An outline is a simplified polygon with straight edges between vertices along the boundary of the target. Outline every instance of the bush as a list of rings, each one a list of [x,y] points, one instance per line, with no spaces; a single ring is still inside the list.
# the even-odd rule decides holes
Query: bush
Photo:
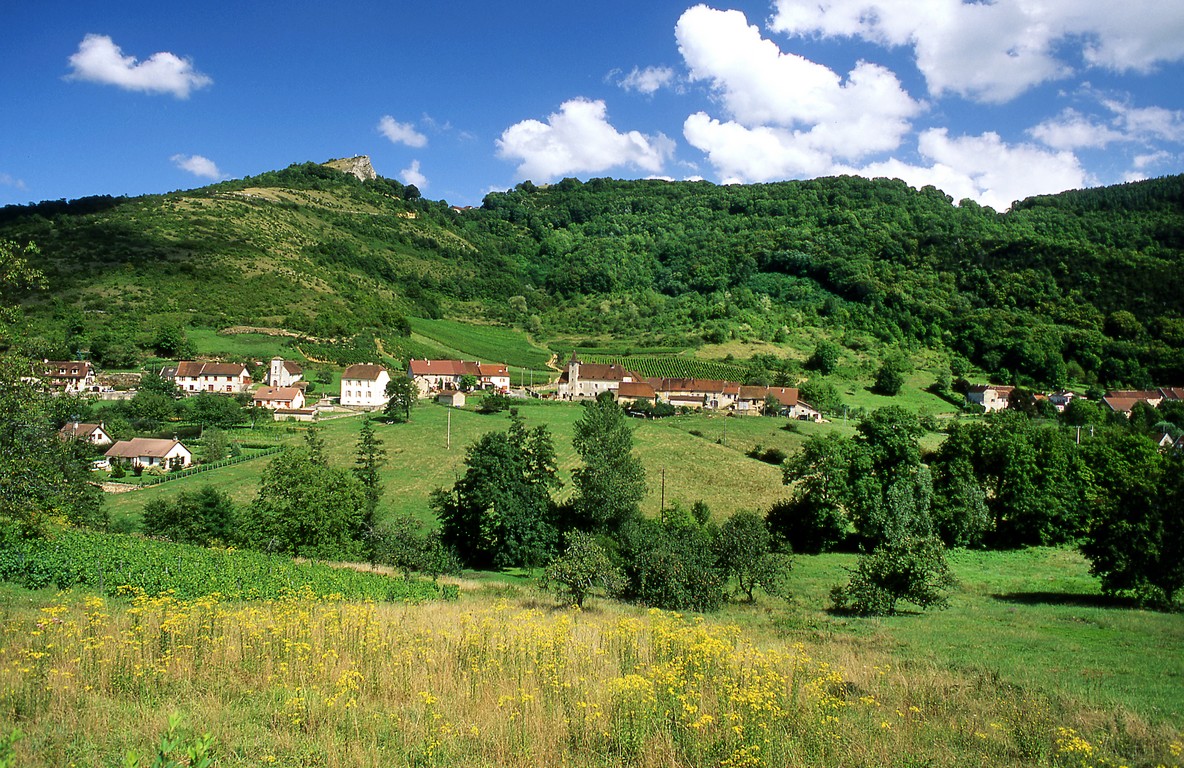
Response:
[[[626,595],[647,605],[668,610],[691,610],[705,612],[717,610],[725,601],[726,576],[717,564],[708,533],[693,523],[689,513],[685,513],[685,519],[677,522],[648,520],[632,523],[624,531],[627,584]]]
[[[798,495],[793,498],[775,503],[766,516],[767,523],[772,534],[779,538],[797,553],[814,554],[833,550],[847,538],[847,521],[842,509],[835,505],[820,501],[809,495]]]
[[[943,546],[937,537],[907,537],[899,541],[883,545],[869,554],[862,555],[848,584],[834,587],[831,592],[834,611],[863,616],[878,616],[895,615],[898,601],[903,600],[914,604],[922,609],[947,607],[947,593],[956,583],[945,559]]]
[[[624,586],[624,575],[611,560],[607,552],[597,544],[592,535],[579,531],[573,531],[569,536],[567,546],[562,555],[554,559],[546,568],[544,585],[553,588],[572,605],[582,608],[585,600],[593,590],[599,588],[608,596],[616,596]]]

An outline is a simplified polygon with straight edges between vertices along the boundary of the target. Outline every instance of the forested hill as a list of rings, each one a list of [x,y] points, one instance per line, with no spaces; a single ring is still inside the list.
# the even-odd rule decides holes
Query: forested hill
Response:
[[[915,191],[901,182],[844,177],[760,185],[717,186],[706,182],[567,180],[543,188],[526,182],[512,190],[488,195],[480,209],[456,211],[390,179],[364,181],[312,164],[168,195],[9,207],[0,211],[0,237],[39,245],[54,299],[27,307],[35,329],[26,342],[47,353],[119,339],[125,350],[146,346],[119,323],[172,322],[193,326],[272,325],[321,336],[393,332],[405,315],[475,317],[521,325],[537,338],[609,335],[644,345],[678,347],[734,338],[782,341],[806,327],[866,333],[889,345],[946,347],[1001,376],[1053,386],[1069,379],[1136,386],[1184,382],[1184,176],[1024,200],[1004,215],[963,200],[959,206],[933,187]]]

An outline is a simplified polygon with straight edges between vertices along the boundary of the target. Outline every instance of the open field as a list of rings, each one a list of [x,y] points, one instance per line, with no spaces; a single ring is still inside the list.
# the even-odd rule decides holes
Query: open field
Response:
[[[744,453],[757,445],[793,452],[807,436],[829,428],[844,430],[843,426],[794,422],[794,431],[785,430],[786,419],[695,414],[656,420],[634,420],[635,448],[647,471],[649,492],[641,507],[645,515],[657,515],[661,506],[663,472],[667,505],[676,500],[688,506],[702,499],[718,518],[726,517],[739,509],[766,510],[786,493],[779,468],[747,457]],[[428,506],[429,495],[436,487],[450,487],[463,468],[465,449],[485,432],[508,429],[507,414],[481,415],[470,409],[450,409],[426,401],[414,409],[411,423],[399,425],[377,424],[377,436],[384,441],[389,462],[382,472],[385,493],[380,507],[387,513],[408,513],[426,521],[434,520]],[[230,494],[237,504],[247,504],[254,498],[267,458],[195,475],[136,492],[107,495],[107,505],[120,530],[134,530],[144,504],[155,495],[167,497],[211,483]],[[528,426],[547,425],[552,434],[564,487],[557,496],[564,498],[571,492],[571,472],[579,463],[572,445],[574,425],[583,412],[579,405],[530,400],[518,403]],[[361,418],[340,418],[322,423],[329,461],[339,466],[351,466]],[[294,425],[286,440],[298,443],[305,427]]]
[[[299,598],[247,603],[143,597],[130,602],[79,592],[27,592],[1,585],[0,734],[19,725],[25,736],[14,745],[18,766],[115,765],[129,749],[144,753],[158,742],[173,712],[183,719],[176,734],[185,745],[207,731],[218,766],[385,766],[736,766],[1180,766],[1184,702],[1183,616],[1141,612],[1101,601],[1080,557],[1057,549],[1020,552],[956,554],[953,565],[963,584],[947,612],[866,621],[832,616],[823,610],[826,590],[853,560],[841,554],[798,558],[792,580],[796,596],[788,603],[761,596],[755,605],[735,604],[713,617],[688,617],[597,600],[584,612],[565,611],[525,580],[464,580],[460,602],[410,606]]]
[[[442,319],[438,320],[410,318],[413,333],[435,341],[444,350],[452,350],[460,357],[488,362],[498,362],[526,369],[545,370],[552,352],[530,342],[522,332],[506,327],[487,325],[477,325]]]

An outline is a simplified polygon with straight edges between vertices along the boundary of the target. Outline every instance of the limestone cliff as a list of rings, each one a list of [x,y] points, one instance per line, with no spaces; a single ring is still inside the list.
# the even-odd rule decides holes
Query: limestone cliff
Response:
[[[361,155],[348,158],[334,159],[323,163],[324,166],[347,173],[351,174],[363,181],[372,180],[378,177],[373,168],[369,156]]]

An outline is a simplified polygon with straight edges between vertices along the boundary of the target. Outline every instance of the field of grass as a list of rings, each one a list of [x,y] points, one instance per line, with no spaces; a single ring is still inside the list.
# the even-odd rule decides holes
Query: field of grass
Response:
[[[0,735],[20,726],[14,764],[28,767],[120,764],[128,749],[143,753],[156,744],[174,712],[184,723],[175,734],[186,745],[207,731],[219,766],[688,766],[1047,766],[1085,768],[1182,765],[1184,616],[1141,612],[1102,601],[1079,556],[1059,550],[954,555],[953,566],[962,583],[948,611],[865,621],[827,614],[825,593],[854,558],[842,554],[797,558],[789,603],[761,595],[755,605],[734,604],[712,617],[683,616],[596,599],[583,613],[564,610],[526,579],[462,580],[460,601],[409,606],[298,598],[240,603],[208,598],[142,597],[129,603],[82,592],[25,592],[0,584]]]
[[[523,333],[510,328],[488,325],[475,325],[447,319],[437,320],[410,318],[413,336],[421,336],[438,344],[442,352],[450,352],[450,356],[466,359],[475,359],[485,362],[497,362],[524,369],[547,370],[547,364],[552,355],[550,351],[531,343]]]
[[[805,437],[829,426],[795,422],[793,431],[784,430],[786,419],[693,414],[657,420],[634,419],[635,448],[647,472],[648,493],[641,506],[644,513],[655,516],[661,509],[664,474],[666,504],[677,500],[688,506],[701,499],[721,519],[740,509],[766,510],[786,493],[779,468],[747,457],[745,453],[756,445],[793,452]],[[465,449],[485,432],[508,429],[507,414],[481,415],[471,409],[450,409],[425,401],[414,409],[410,424],[377,424],[377,436],[384,441],[389,460],[382,473],[384,488],[380,514],[407,513],[428,522],[434,521],[427,499],[436,487],[449,487],[464,470]],[[106,495],[106,503],[118,530],[136,530],[141,510],[148,500],[158,496],[166,498],[210,483],[229,493],[238,505],[250,504],[258,491],[258,478],[269,459],[259,459],[132,492]],[[571,491],[571,475],[579,462],[572,445],[574,425],[583,412],[579,405],[530,400],[519,403],[520,412],[530,427],[546,424],[553,435],[561,477],[565,484],[557,495],[565,499]],[[361,419],[343,418],[323,422],[322,431],[330,463],[351,467]],[[296,425],[284,440],[299,443],[305,425]]]
[[[222,334],[213,329],[203,328],[188,328],[186,333],[198,356],[211,357],[249,358],[266,362],[277,355],[303,363],[303,358],[288,344],[291,338],[257,333]]]

